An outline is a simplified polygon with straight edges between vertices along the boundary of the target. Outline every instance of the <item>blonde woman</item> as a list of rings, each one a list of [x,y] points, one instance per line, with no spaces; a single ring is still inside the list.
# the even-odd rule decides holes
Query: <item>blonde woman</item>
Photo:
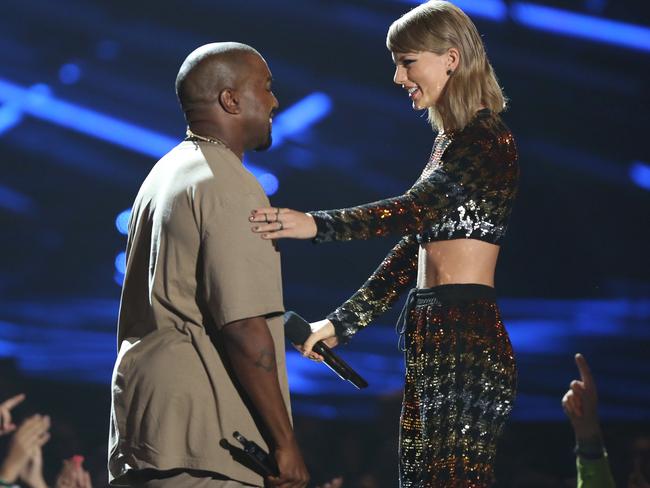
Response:
[[[498,114],[505,109],[505,100],[474,24],[461,10],[449,2],[434,0],[415,8],[394,22],[387,33],[387,45],[396,66],[394,81],[406,91],[414,109],[428,109],[430,122],[437,132],[431,156],[418,181],[403,195],[351,208],[304,213],[288,209],[262,208],[252,211],[253,230],[264,239],[291,238],[312,238],[317,242],[371,238],[395,234],[403,237],[367,281],[353,296],[322,321],[312,324],[313,333],[303,347],[304,354],[314,359],[321,359],[311,348],[320,339],[331,345],[345,342],[391,306],[413,285],[398,325],[405,353],[406,373],[400,432],[400,478],[402,487],[481,487],[493,484],[493,468],[497,443],[514,401],[517,373],[511,345],[498,308],[494,286],[494,271],[516,192],[519,172],[514,138]]]

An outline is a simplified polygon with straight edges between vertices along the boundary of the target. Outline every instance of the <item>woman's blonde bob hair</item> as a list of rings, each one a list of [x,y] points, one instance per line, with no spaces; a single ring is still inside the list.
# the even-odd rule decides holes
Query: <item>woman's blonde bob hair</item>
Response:
[[[482,40],[474,24],[462,10],[448,1],[440,0],[432,0],[413,9],[395,21],[389,28],[386,41],[387,48],[394,53],[402,53],[428,51],[440,55],[447,53],[450,48],[456,48],[460,55],[459,64],[449,79],[435,106],[429,108],[429,121],[434,129],[449,131],[463,129],[473,117],[477,109],[482,105],[499,114],[506,108],[506,100],[499,85],[492,67],[488,60]]]

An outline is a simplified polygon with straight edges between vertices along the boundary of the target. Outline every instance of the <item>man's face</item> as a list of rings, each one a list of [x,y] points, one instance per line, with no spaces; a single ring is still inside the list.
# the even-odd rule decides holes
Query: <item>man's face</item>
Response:
[[[272,145],[272,118],[279,105],[278,101],[272,91],[272,76],[267,64],[263,59],[255,55],[251,55],[249,61],[249,76],[241,90],[241,101],[244,131],[246,131],[245,138],[248,142],[247,149],[253,149],[257,151],[267,150]]]

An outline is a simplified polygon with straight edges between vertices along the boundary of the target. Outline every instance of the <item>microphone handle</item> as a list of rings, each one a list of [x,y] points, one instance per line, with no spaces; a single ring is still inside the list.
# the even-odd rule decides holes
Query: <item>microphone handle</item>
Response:
[[[324,361],[326,365],[342,379],[348,381],[359,389],[366,388],[369,384],[359,375],[341,358],[333,353],[329,347],[321,341],[319,341],[314,345],[313,350],[317,353],[324,357]]]

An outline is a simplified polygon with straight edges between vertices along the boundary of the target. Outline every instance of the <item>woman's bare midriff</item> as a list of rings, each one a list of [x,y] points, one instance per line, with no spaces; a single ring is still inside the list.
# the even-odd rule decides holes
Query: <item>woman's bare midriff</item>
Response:
[[[456,239],[454,240],[440,241],[423,244],[419,249],[417,288],[430,288],[439,285],[469,283],[482,284],[494,287],[494,274],[500,246],[473,239]]]

